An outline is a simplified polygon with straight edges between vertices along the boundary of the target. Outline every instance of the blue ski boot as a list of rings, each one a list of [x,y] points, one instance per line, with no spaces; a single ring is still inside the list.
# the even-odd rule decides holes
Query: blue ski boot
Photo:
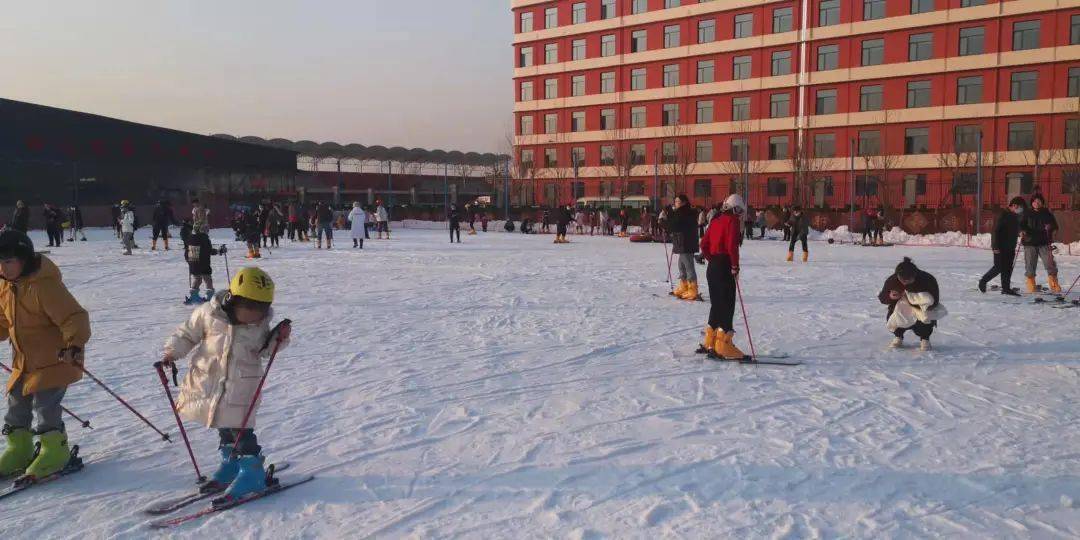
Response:
[[[216,504],[232,502],[263,491],[267,488],[266,473],[264,469],[264,457],[260,455],[246,455],[238,457],[239,473],[225,492],[224,496],[214,501]]]
[[[202,299],[202,302],[208,302],[212,300],[216,291],[213,289],[208,289],[205,291],[205,295]]]
[[[201,304],[203,300],[198,294],[198,289],[192,289],[189,294],[189,297],[184,300],[184,305],[196,305]]]
[[[231,446],[218,448],[221,456],[221,462],[210,480],[203,484],[199,491],[205,493],[219,492],[226,489],[236,478],[239,472],[239,465],[237,460],[233,455]]]

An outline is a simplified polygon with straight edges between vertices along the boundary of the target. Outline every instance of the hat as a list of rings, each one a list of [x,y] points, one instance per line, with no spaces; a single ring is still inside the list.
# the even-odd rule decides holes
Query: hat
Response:
[[[6,228],[0,234],[0,259],[5,259],[14,257],[24,261],[28,261],[34,257],[34,247],[30,238],[24,233],[14,229]]]

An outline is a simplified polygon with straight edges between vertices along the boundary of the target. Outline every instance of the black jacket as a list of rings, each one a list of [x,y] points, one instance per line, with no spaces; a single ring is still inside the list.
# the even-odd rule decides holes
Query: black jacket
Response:
[[[171,225],[178,224],[171,207],[160,203],[155,206],[152,217],[153,225],[160,228],[166,228]]]
[[[319,207],[316,211],[317,221],[322,225],[330,225],[333,221],[333,212],[330,207],[325,205]]]
[[[28,229],[29,223],[29,209],[25,206],[21,208],[16,208],[14,212],[11,225],[13,229],[18,230],[25,233]]]
[[[71,222],[73,228],[78,229],[83,229],[83,221],[81,213],[81,210],[79,206],[71,206],[68,210]]]
[[[890,291],[919,293],[924,292],[930,293],[934,299],[934,303],[932,307],[938,305],[941,299],[938,284],[935,277],[923,270],[918,270],[914,282],[906,286],[899,281],[895,274],[891,275],[885,282],[883,288],[879,294],[879,301],[883,304],[888,305],[888,315],[890,317],[898,300],[891,299],[889,295]]]
[[[459,211],[455,209],[448,210],[447,218],[449,222],[451,228],[460,228],[460,221],[461,219]]]
[[[1049,210],[1044,207],[1037,211],[1029,209],[1025,211],[1021,219],[1020,226],[1020,230],[1026,234],[1022,242],[1026,246],[1045,246],[1050,244],[1052,239],[1053,233],[1058,230],[1058,224],[1054,216]]]
[[[208,275],[212,274],[210,259],[212,255],[218,255],[218,250],[214,249],[211,244],[208,235],[204,233],[194,233],[189,238],[185,253],[185,258],[189,265],[189,270],[191,275]]]
[[[697,212],[688,204],[671,212],[668,221],[668,227],[672,237],[672,252],[678,254],[692,254],[697,252],[699,243],[697,221]]]
[[[992,249],[1004,253],[1013,254],[1016,248],[1020,227],[1020,217],[1008,209],[1004,209],[999,215],[992,233],[991,244]]]
[[[64,216],[62,212],[57,208],[51,207],[45,209],[44,214],[46,225],[50,227],[58,227],[62,223]]]
[[[795,215],[793,212],[788,219],[787,224],[792,230],[794,235],[797,237],[808,235],[809,229],[808,217],[804,212],[799,215]]]
[[[564,227],[568,225],[572,220],[572,211],[567,208],[559,208],[557,214],[557,224]]]

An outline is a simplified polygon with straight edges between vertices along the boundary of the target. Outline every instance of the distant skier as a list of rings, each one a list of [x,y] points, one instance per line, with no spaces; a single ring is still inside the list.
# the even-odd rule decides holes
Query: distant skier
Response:
[[[672,254],[677,257],[677,264],[679,275],[679,282],[672,294],[683,300],[699,300],[698,282],[695,265],[694,254],[698,252],[699,246],[698,230],[696,226],[698,212],[694,210],[687,195],[681,194],[674,199],[674,210],[669,214],[665,211],[668,223],[672,247]]]
[[[191,366],[184,378],[176,404],[177,411],[186,420],[197,422],[218,431],[220,463],[215,473],[200,489],[206,493],[225,492],[215,503],[231,501],[267,489],[262,450],[252,426],[256,425],[254,413],[245,427],[244,422],[249,405],[258,405],[255,395],[259,378],[265,370],[264,362],[275,348],[281,350],[288,346],[291,333],[290,324],[282,324],[273,332],[270,327],[275,286],[269,275],[255,266],[241,269],[234,277],[228,290],[218,293],[207,303],[196,308],[187,321],[177,328],[165,343],[162,362],[167,369],[192,352]]]
[[[43,212],[48,239],[50,247],[60,247],[63,242],[63,227],[62,223],[64,218],[63,213],[54,205],[46,203]]]
[[[390,240],[389,221],[389,215],[387,210],[383,205],[381,201],[377,201],[377,207],[375,213],[375,217],[378,236],[378,239],[383,239],[383,233],[387,234],[385,239]]]
[[[460,213],[457,209],[455,204],[451,204],[447,216],[449,226],[450,238],[450,243],[454,243],[456,233],[457,243],[461,243],[460,223],[461,219]]]
[[[257,210],[253,208],[249,208],[244,212],[241,227],[242,235],[247,247],[247,259],[257,259],[261,258],[261,246],[260,242],[261,234],[260,222]]]
[[[477,217],[474,209],[471,205],[467,204],[465,206],[465,216],[468,221],[469,230],[468,235],[476,235],[475,222]]]
[[[24,475],[40,479],[60,471],[69,462],[70,452],[62,418],[61,402],[69,386],[82,378],[78,365],[84,364],[84,348],[91,335],[89,315],[63,284],[60,270],[51,260],[34,252],[34,246],[25,233],[11,229],[0,232],[0,341],[10,339],[12,346],[12,373],[6,385],[8,406],[2,431],[8,445],[0,458],[0,479]],[[39,450],[35,453],[34,434],[38,436]]]
[[[75,242],[77,235],[81,241],[88,241],[83,231],[84,225],[81,209],[78,204],[73,204],[68,209],[68,213],[71,226],[70,227],[70,237],[67,241]]]
[[[112,226],[117,239],[122,239],[122,229],[121,222],[122,212],[119,204],[114,204],[111,209]]]
[[[479,215],[481,223],[482,228],[482,232],[488,232],[489,216],[486,208],[479,210]]]
[[[755,210],[752,206],[748,206],[743,217],[743,233],[746,239],[752,240],[754,237],[754,228],[756,216]]]
[[[1001,293],[1005,295],[1019,296],[1018,292],[1011,288],[1011,277],[1015,262],[1015,257],[1020,227],[1020,218],[1026,205],[1023,197],[1014,197],[1010,202],[1007,209],[1003,209],[999,215],[991,236],[991,246],[993,253],[994,266],[979,280],[978,286],[979,290],[984,293],[990,280],[999,275],[1001,276]]]
[[[575,233],[579,235],[583,235],[585,227],[586,215],[583,209],[578,209],[574,215],[575,229]]]
[[[178,223],[172,209],[170,201],[164,200],[159,200],[153,211],[152,218],[152,242],[151,251],[157,250],[158,237],[162,238],[164,249],[169,251],[169,227]]]
[[[788,252],[786,261],[791,262],[794,258],[794,251],[797,241],[801,243],[802,251],[802,262],[808,262],[808,244],[809,222],[807,217],[800,206],[796,206],[791,209],[791,213],[787,223],[785,225],[790,232],[790,239]],[[752,232],[752,223],[747,223],[748,226]]]
[[[326,249],[332,249],[333,235],[333,212],[327,203],[319,203],[316,209],[317,229],[317,247],[321,250],[324,234],[326,239]]]
[[[766,232],[766,228],[767,224],[766,219],[766,214],[764,210],[758,210],[756,214],[756,226],[760,231],[759,239],[764,239]]]
[[[215,292],[213,284],[211,262],[211,256],[222,254],[223,256],[227,251],[225,244],[214,250],[207,233],[193,233],[188,238],[185,249],[185,259],[189,266],[189,295],[184,304],[191,305],[209,301],[213,296]],[[202,297],[199,296],[200,286],[205,286],[206,295]]]
[[[729,360],[741,360],[746,358],[745,354],[733,344],[734,333],[733,321],[738,286],[736,282],[739,272],[739,243],[741,239],[740,223],[743,212],[743,199],[737,194],[732,194],[724,201],[721,212],[713,219],[700,243],[701,257],[708,261],[707,274],[711,306],[703,343],[698,353],[708,353],[711,357]]]
[[[787,241],[791,240],[792,232],[790,225],[789,225],[792,213],[790,206],[784,205],[781,212],[781,223],[783,231],[783,240]]]
[[[864,246],[873,244],[876,234],[875,230],[877,217],[877,210],[868,206],[864,211],[863,216],[863,229],[861,243]],[[869,237],[870,243],[867,243]]]
[[[540,232],[545,234],[550,232],[550,221],[551,215],[550,210],[544,209],[542,213],[541,222],[541,228]]]
[[[120,218],[122,238],[124,246],[124,255],[132,255],[132,250],[135,246],[134,240],[135,224],[135,215],[129,201],[125,200],[120,204],[121,212],[121,220]]]
[[[702,208],[698,210],[697,216],[697,220],[698,234],[699,238],[704,236],[706,231],[707,226],[709,222],[709,217],[706,208]]]
[[[18,200],[12,218],[10,228],[25,233],[28,231],[29,225],[29,209],[22,200]]]
[[[1061,293],[1061,288],[1057,278],[1058,271],[1052,248],[1053,236],[1059,227],[1055,217],[1045,206],[1045,200],[1041,194],[1031,196],[1031,208],[1023,214],[1020,224],[1021,240],[1024,247],[1026,285],[1029,293],[1033,293],[1037,291],[1035,278],[1037,270],[1038,260],[1041,259],[1048,275],[1048,284],[1051,291],[1055,293]]]
[[[906,331],[911,330],[920,338],[920,349],[926,351],[931,349],[930,338],[938,321],[946,316],[947,312],[940,302],[940,294],[937,280],[930,274],[918,268],[909,258],[905,257],[892,275],[887,278],[879,295],[879,302],[888,305],[887,328],[895,335],[890,344],[891,348],[903,347],[903,338]]]
[[[556,210],[556,237],[553,243],[569,243],[570,241],[566,237],[569,225],[572,220],[572,206],[568,204]]]
[[[367,218],[367,214],[362,207],[359,202],[354,202],[353,207],[348,216],[348,220],[351,222],[350,229],[354,248],[363,249],[363,242],[365,237]]]
[[[286,226],[284,213],[278,203],[273,203],[268,206],[268,215],[266,221],[266,227],[265,232],[269,239],[269,247],[278,248],[280,244],[280,239],[284,234]]]
[[[619,212],[620,226],[620,230],[619,237],[628,237],[629,235],[630,213],[629,208],[624,206]]]

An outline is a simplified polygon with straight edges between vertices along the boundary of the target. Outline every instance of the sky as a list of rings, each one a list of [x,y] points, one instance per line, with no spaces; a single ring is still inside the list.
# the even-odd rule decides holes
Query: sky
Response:
[[[203,134],[256,135],[262,137],[484,152],[508,152],[506,139],[512,125],[512,18],[509,0],[36,0],[28,2],[4,1],[0,23],[0,97],[87,112]]]

